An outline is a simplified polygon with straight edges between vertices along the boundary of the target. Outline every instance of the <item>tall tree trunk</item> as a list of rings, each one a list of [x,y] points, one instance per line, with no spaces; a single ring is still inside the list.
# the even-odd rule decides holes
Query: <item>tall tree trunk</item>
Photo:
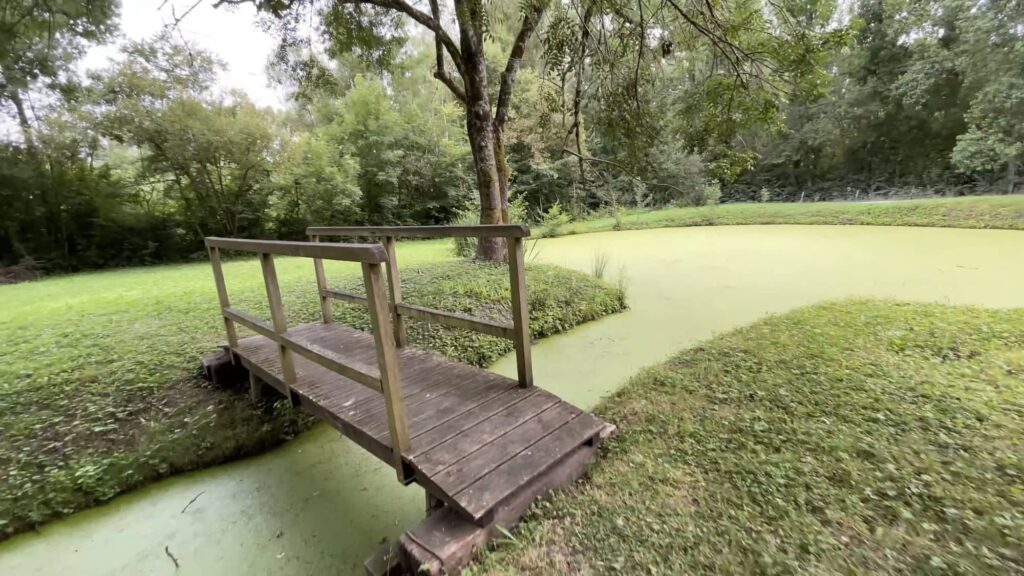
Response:
[[[507,160],[504,143],[504,133],[503,126],[495,122],[492,130],[493,146],[496,164],[499,188],[501,215],[503,223],[510,223],[509,204],[509,186],[510,172]]]
[[[455,0],[455,11],[460,31],[460,48],[463,64],[463,77],[465,88],[467,123],[467,133],[472,151],[480,201],[480,224],[501,224],[505,222],[503,218],[501,185],[494,145],[494,125],[488,93],[486,62],[483,43],[481,6],[473,2],[464,0]],[[502,262],[507,260],[507,248],[502,238],[479,238],[477,244],[476,258],[484,260]]]

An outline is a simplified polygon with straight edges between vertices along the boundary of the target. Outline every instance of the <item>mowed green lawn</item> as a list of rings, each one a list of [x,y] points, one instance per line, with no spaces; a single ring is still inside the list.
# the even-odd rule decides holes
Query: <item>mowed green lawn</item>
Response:
[[[725,204],[712,207],[689,207],[647,211],[623,211],[618,220],[611,217],[593,219],[564,226],[559,233],[583,233],[622,229],[636,229],[714,225],[789,224],[910,226],[1011,229],[1024,230],[1024,195],[1008,196],[988,196],[884,202],[758,203]]]
[[[256,409],[239,390],[218,390],[199,379],[199,359],[225,341],[209,263],[201,263],[81,274],[0,287],[0,340],[4,352],[0,376],[0,538],[110,498],[123,491],[171,473],[197,468],[268,449],[311,425],[311,419],[282,405]],[[508,268],[453,259],[448,242],[411,242],[398,245],[405,300],[422,305],[505,320],[509,319]],[[551,266],[529,264],[528,272],[533,337],[545,336],[625,308],[624,292],[581,273]],[[411,342],[475,364],[487,365],[512,349],[511,341],[414,322],[409,327]],[[277,258],[277,268],[290,324],[318,320],[319,308],[311,259]],[[225,270],[232,306],[267,318],[269,314],[258,260],[227,261]],[[355,264],[325,262],[331,285],[362,292],[361,273]],[[344,304],[336,306],[336,320],[365,329],[368,323],[364,308]]]
[[[1021,574],[1024,570],[1024,309],[999,310],[869,301],[847,301],[817,305],[770,318],[712,339],[636,376],[627,386],[600,406],[597,412],[620,428],[587,479],[570,492],[541,503],[523,525],[486,557],[473,573],[587,574],[598,573],[669,574]]]

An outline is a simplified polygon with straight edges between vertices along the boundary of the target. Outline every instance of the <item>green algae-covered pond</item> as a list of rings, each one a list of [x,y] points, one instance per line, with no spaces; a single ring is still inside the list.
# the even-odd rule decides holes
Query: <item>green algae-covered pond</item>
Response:
[[[696,342],[769,314],[829,299],[852,297],[878,297],[997,307],[1024,307],[1024,233],[1009,231],[873,227],[751,226],[667,229],[582,235],[541,241],[537,259],[588,271],[599,253],[608,256],[606,278],[615,282],[621,275],[628,289],[631,310],[535,344],[534,367],[537,384],[583,406],[592,406],[638,371]],[[0,574],[357,574],[381,538],[393,538],[422,518],[423,494],[418,488],[398,486],[391,470],[324,426],[266,455],[167,480],[0,544]],[[506,358],[495,369],[514,375],[514,359]],[[168,551],[181,563],[176,572]]]

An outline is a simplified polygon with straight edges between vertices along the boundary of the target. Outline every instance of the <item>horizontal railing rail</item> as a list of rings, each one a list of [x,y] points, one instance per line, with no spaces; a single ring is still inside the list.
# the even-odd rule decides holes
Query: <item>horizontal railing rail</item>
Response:
[[[395,337],[388,317],[388,300],[382,279],[381,265],[389,264],[388,251],[380,244],[345,244],[250,240],[211,237],[204,240],[209,252],[221,310],[233,361],[238,350],[237,323],[270,340],[278,345],[285,394],[294,402],[293,389],[298,381],[293,353],[344,377],[382,393],[384,400],[392,443],[393,464],[401,480],[409,480],[402,456],[409,448],[409,437],[401,388]],[[323,307],[324,300],[323,289],[326,283],[322,259],[361,262],[366,295],[359,299],[368,306],[378,363],[377,369],[346,359],[320,346],[300,340],[289,333],[287,319],[274,262],[274,255],[292,256],[312,258]],[[231,250],[255,253],[259,255],[271,318],[270,322],[231,307],[221,261],[220,250]],[[329,321],[329,302],[324,308],[325,322]]]
[[[319,346],[312,343],[303,342],[292,337],[288,333],[280,334],[276,333],[273,328],[261,319],[232,308],[223,309],[224,316],[279,344],[287,347],[302,356],[334,372],[379,392],[382,391],[380,375],[379,371],[359,363],[344,360],[339,356]]]
[[[387,261],[387,252],[381,244],[324,244],[308,242],[257,240],[236,239],[216,237],[207,237],[204,242],[208,248],[219,248],[256,253],[289,256],[346,261],[365,263],[381,263]]]
[[[507,225],[342,227],[328,226],[308,227],[307,233],[314,244],[326,236],[372,238],[381,237],[388,256],[387,264],[390,306],[396,345],[400,347],[406,344],[405,317],[465,329],[512,340],[516,351],[518,379],[521,386],[527,387],[533,384],[525,272],[523,239],[530,236],[530,229],[524,225],[508,224]],[[511,299],[512,323],[508,324],[468,315],[403,303],[394,239],[401,237],[433,238],[467,237],[486,238],[504,238],[507,243]],[[315,259],[323,319],[325,323],[333,321],[330,300],[334,299],[360,304],[369,304],[366,296],[328,287],[321,262]]]

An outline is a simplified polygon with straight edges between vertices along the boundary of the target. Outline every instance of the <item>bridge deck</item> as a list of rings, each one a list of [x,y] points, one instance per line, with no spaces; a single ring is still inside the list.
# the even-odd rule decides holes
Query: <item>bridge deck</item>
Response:
[[[412,448],[402,458],[414,473],[413,480],[478,523],[487,520],[496,506],[582,445],[593,441],[606,425],[597,418],[536,387],[521,388],[515,380],[408,346],[398,349],[402,388]],[[300,404],[385,462],[390,462],[391,446],[383,395],[305,359],[296,356],[297,382],[292,389]],[[376,366],[377,358],[372,335],[337,324],[314,324],[296,326],[286,333],[296,339],[328,349],[344,358],[346,363]],[[236,352],[249,371],[281,391],[284,387],[278,345],[262,335],[239,340]]]

